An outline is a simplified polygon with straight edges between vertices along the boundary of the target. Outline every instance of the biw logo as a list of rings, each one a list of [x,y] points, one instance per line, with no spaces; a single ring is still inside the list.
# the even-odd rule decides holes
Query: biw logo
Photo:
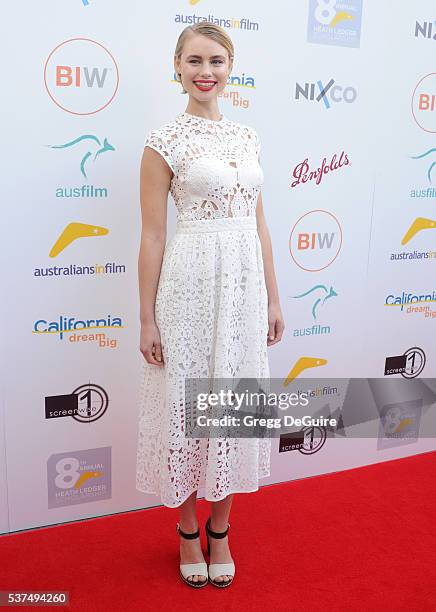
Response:
[[[321,210],[313,210],[300,217],[292,228],[289,242],[290,254],[296,264],[305,271],[319,271],[329,266],[336,258],[342,246],[342,231],[339,222],[333,214],[327,211]]]
[[[101,44],[90,39],[82,38],[76,38],[65,41],[57,46],[49,55],[44,65],[44,81],[47,92],[56,105],[66,112],[78,115],[87,115],[96,113],[107,107],[115,97],[119,83],[119,71],[115,60],[111,53]]]

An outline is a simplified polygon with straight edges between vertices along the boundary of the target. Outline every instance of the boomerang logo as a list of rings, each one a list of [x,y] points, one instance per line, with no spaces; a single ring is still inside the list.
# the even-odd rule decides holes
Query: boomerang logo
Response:
[[[310,368],[319,367],[327,364],[327,360],[322,358],[306,357],[300,357],[295,364],[287,376],[283,384],[285,387],[294,380],[305,370]]]
[[[47,145],[48,147],[56,149],[63,149],[71,147],[83,141],[88,141],[95,142],[99,148],[95,153],[93,160],[93,163],[101,153],[111,151],[115,151],[115,148],[108,142],[107,138],[105,138],[102,145],[101,141],[97,137],[93,135],[83,135],[74,140],[61,145]],[[82,159],[80,165],[80,169],[83,176],[87,179],[87,175],[85,171],[85,165],[88,160],[92,155],[92,153],[89,149],[85,154]]]
[[[109,233],[109,229],[99,226],[73,222],[67,225],[59,237],[49,253],[49,257],[54,258],[75,240],[79,238],[106,235]]]
[[[415,156],[411,156],[412,159],[421,159],[426,157],[434,153],[436,153],[436,148],[432,148],[420,155]],[[436,165],[436,161],[433,161],[428,168],[427,177],[430,183],[432,183],[432,181],[431,174],[434,167]]]
[[[82,0],[82,2],[84,6],[88,6],[89,4],[89,0]]]
[[[436,228],[436,220],[434,220],[423,218],[416,218],[407,231],[403,238],[401,242],[402,245],[405,245],[419,232],[426,229],[432,229]]]
[[[291,296],[291,298],[298,299],[302,298],[316,291],[321,290],[321,296],[316,299],[313,305],[311,310],[314,321],[317,317],[316,311],[320,304],[324,305],[327,299],[339,296],[332,286],[328,290],[325,285],[316,285],[307,291],[299,295]]]

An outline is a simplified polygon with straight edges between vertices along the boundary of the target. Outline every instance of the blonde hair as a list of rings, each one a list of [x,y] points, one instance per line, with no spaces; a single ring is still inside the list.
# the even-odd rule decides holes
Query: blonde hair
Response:
[[[193,34],[200,34],[209,38],[215,41],[221,45],[227,50],[229,57],[229,75],[233,67],[234,51],[233,43],[226,31],[220,26],[208,21],[204,21],[188,26],[181,32],[178,38],[174,55],[180,59],[185,41]],[[181,83],[181,74],[176,72],[176,80]],[[182,84],[182,93],[187,93]]]

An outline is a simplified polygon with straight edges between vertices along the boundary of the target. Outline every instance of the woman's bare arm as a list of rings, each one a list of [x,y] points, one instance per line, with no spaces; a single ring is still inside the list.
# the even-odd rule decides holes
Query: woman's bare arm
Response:
[[[284,324],[281,311],[277,283],[274,268],[272,248],[270,236],[263,210],[262,195],[260,191],[256,209],[257,229],[261,244],[264,269],[265,282],[268,295],[268,317],[269,325],[268,340],[267,344],[270,346],[280,341],[284,330]]]
[[[141,162],[140,173],[140,197],[142,224],[140,248],[138,262],[138,268],[140,303],[141,339],[141,351],[150,363],[157,363],[152,354],[153,347],[149,343],[155,344],[156,358],[160,356],[160,340],[153,331],[155,325],[155,302],[166,239],[167,211],[167,204],[172,172],[165,160],[155,150],[145,146]]]

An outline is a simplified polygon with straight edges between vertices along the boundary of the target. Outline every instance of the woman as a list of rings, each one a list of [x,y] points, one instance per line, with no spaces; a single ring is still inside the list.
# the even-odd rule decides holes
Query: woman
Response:
[[[144,492],[159,494],[164,506],[180,508],[180,575],[192,587],[206,586],[208,580],[216,586],[225,587],[231,584],[235,571],[227,536],[229,516],[234,493],[258,491],[258,478],[270,476],[270,440],[239,438],[189,438],[184,435],[185,378],[269,378],[267,347],[280,341],[284,328],[273,265],[271,243],[263,212],[260,190],[263,174],[258,159],[260,143],[256,132],[249,126],[229,120],[219,113],[217,98],[226,86],[233,64],[233,44],[224,29],[209,22],[202,22],[184,29],[178,39],[173,63],[178,78],[189,98],[187,109],[172,121],[150,133],[145,144],[141,166],[141,195],[142,227],[139,268],[141,330],[140,349],[145,359],[139,426],[136,488]],[[211,515],[206,524],[210,562],[208,569],[201,550],[196,510],[197,489],[205,486],[205,499],[211,501]],[[176,234],[166,246],[167,197],[170,190],[177,208]]]

